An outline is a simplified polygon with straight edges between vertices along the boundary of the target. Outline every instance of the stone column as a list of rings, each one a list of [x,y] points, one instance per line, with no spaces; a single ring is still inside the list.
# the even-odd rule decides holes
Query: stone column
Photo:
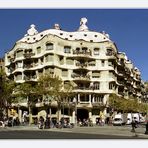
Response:
[[[75,112],[76,114],[75,109],[72,113],[72,123],[76,124],[74,123],[76,122],[75,119],[76,119]]]
[[[89,94],[89,102],[91,105],[91,94]]]
[[[92,116],[92,110],[89,110],[89,117],[91,120]]]
[[[58,119],[57,119],[59,122],[62,116],[61,115],[61,109],[60,109],[58,110],[57,111]]]
[[[106,117],[107,114],[107,108],[104,108],[103,113]]]
[[[78,102],[80,102],[80,94],[78,94]]]
[[[18,111],[18,117],[21,124],[22,121],[22,110],[20,108]]]

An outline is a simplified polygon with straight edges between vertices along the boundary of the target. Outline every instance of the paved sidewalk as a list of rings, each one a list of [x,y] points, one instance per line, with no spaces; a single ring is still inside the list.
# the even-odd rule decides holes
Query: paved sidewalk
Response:
[[[20,130],[27,130],[31,131],[29,130],[45,131],[66,132],[77,133],[96,134],[109,135],[113,135],[126,136],[133,137],[135,136],[139,138],[144,138],[148,139],[148,135],[143,134],[145,133],[145,128],[143,127],[136,128],[136,133],[131,132],[131,126],[106,126],[108,125],[102,126],[86,127],[75,127],[71,129],[69,128],[65,128],[59,129],[55,128],[45,129],[38,129],[38,127],[33,125],[29,126],[16,126],[12,127],[0,128],[0,131],[5,131],[3,130],[7,131]]]

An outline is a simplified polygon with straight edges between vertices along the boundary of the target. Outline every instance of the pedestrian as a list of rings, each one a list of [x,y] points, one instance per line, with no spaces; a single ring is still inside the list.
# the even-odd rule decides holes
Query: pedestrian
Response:
[[[132,128],[131,132],[135,133],[135,136],[137,136],[135,128],[137,128],[137,125],[135,119],[133,117],[132,121],[131,126],[132,124]]]

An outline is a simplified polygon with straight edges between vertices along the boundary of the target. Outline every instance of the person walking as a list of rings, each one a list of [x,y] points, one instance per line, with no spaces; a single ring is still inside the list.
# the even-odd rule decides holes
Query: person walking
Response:
[[[137,136],[135,128],[136,129],[137,128],[137,124],[134,118],[132,120],[131,126],[132,124],[132,128],[131,133],[132,131],[135,135],[136,136]]]

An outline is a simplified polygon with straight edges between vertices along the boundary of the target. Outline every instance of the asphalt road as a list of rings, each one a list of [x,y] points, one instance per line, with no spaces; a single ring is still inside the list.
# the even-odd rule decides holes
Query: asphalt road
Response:
[[[66,132],[50,131],[36,131],[32,130],[34,131],[28,130],[30,131],[23,130],[19,131],[15,130],[17,131],[13,130],[15,131],[0,131],[0,139],[134,139],[138,138],[138,139],[140,138],[135,136],[131,137],[127,136],[111,135],[97,134],[81,133]]]

